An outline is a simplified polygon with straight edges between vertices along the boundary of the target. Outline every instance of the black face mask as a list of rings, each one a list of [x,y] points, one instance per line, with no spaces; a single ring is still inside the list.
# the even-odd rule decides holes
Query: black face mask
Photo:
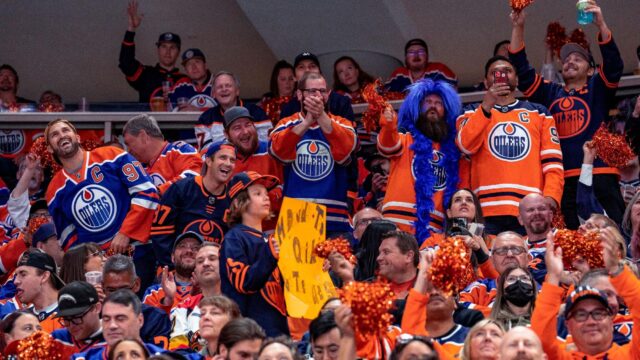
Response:
[[[503,295],[506,300],[510,302],[516,306],[520,307],[524,306],[533,300],[533,286],[530,284],[519,280],[514,283],[506,287]]]

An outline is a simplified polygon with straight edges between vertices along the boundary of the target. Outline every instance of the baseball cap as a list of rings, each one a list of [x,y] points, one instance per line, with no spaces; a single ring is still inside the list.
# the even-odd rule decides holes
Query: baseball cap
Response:
[[[56,289],[61,289],[65,284],[63,280],[59,277],[58,273],[58,269],[53,258],[49,255],[44,252],[37,249],[31,249],[33,250],[28,250],[23,253],[17,263],[17,267],[22,266],[28,266],[40,269],[46,271],[50,272],[55,284]]]
[[[92,306],[98,303],[99,299],[96,289],[90,284],[84,281],[73,281],[59,290],[58,297],[58,310],[55,317],[73,317],[84,313]]]
[[[563,63],[569,55],[573,53],[578,53],[588,62],[591,67],[595,67],[594,59],[587,49],[576,43],[568,43],[563,45],[560,51],[560,57]]]
[[[224,114],[224,125],[225,129],[229,127],[235,120],[242,118],[248,118],[254,121],[254,118],[245,107],[239,106],[235,106],[226,110]]]
[[[219,141],[210,145],[207,150],[205,157],[206,158],[208,158],[214,155],[219,151],[225,148],[232,149],[235,153],[236,149],[235,146],[225,140],[221,141]]]
[[[250,186],[255,183],[262,184],[266,187],[268,191],[274,188],[279,185],[279,181],[276,177],[269,175],[260,175],[259,173],[252,171],[245,171],[237,174],[233,176],[229,183],[228,189],[228,195],[232,200],[241,191],[246,189]]]
[[[414,38],[414,39],[409,40],[405,45],[404,51],[406,55],[406,53],[409,47],[413,45],[419,45],[423,47],[424,47],[425,50],[428,51],[428,47],[426,42],[422,39],[418,38]]]
[[[376,151],[370,154],[365,158],[364,163],[365,168],[369,171],[371,171],[371,166],[374,160],[379,159],[387,159],[378,152]]]
[[[611,310],[608,303],[606,295],[600,291],[592,287],[588,286],[579,286],[567,297],[564,314],[565,319],[569,315],[572,310],[579,301],[590,298],[598,301],[607,309]]]
[[[188,231],[179,235],[174,242],[172,252],[175,251],[176,247],[180,244],[179,243],[186,239],[196,239],[200,245],[201,244],[205,242],[204,241],[203,237],[199,234],[193,231]]]
[[[184,65],[187,61],[195,58],[199,58],[206,62],[206,59],[203,52],[199,49],[197,48],[190,48],[185,51],[182,55],[182,65]]]
[[[57,234],[54,223],[45,223],[40,226],[32,236],[32,247],[34,247],[40,242],[46,242],[49,238],[53,237],[57,237]]]
[[[295,57],[295,58],[293,67],[296,68],[301,61],[306,60],[310,60],[315,63],[318,68],[320,68],[320,64],[318,59],[317,56],[309,52],[303,52],[299,54]]]
[[[181,44],[181,40],[180,36],[174,33],[170,32],[161,33],[155,45],[159,47],[163,42],[171,42],[175,43],[180,49]]]

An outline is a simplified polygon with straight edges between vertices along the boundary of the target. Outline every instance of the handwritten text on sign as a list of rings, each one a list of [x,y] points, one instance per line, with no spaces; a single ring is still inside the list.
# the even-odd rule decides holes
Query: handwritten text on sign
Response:
[[[317,244],[325,240],[326,226],[326,206],[285,197],[283,203],[275,232],[280,248],[280,252],[278,265],[285,282],[285,298],[288,314],[293,317],[313,319],[317,316],[323,304],[331,297],[336,297],[335,289],[327,272],[322,271],[323,260],[315,256],[313,250]]]

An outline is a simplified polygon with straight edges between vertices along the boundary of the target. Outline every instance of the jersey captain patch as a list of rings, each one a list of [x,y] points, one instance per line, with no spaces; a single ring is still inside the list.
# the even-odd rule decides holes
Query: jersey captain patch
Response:
[[[501,160],[512,162],[518,161],[524,158],[529,154],[531,147],[531,141],[530,134],[524,126],[514,122],[503,122],[495,125],[490,132],[488,142],[489,148],[492,155]]]
[[[117,211],[117,207],[115,199],[112,193],[103,186],[93,184],[87,186],[76,194],[72,202],[72,210],[74,218],[85,228],[90,231],[96,232],[104,230],[112,224],[116,217]]]
[[[555,101],[550,105],[549,109],[553,116],[560,139],[569,138],[577,135],[581,133],[587,128],[590,121],[591,113],[588,104],[582,99],[577,97],[569,96],[560,98]]]
[[[303,140],[297,144],[296,151],[296,158],[293,165],[293,169],[297,175],[306,180],[311,181],[318,181],[323,179],[329,175],[333,169],[334,165],[334,161],[327,143],[319,140]]]
[[[24,132],[21,130],[2,130],[0,133],[0,154],[15,154],[19,153],[23,150],[26,141]]]

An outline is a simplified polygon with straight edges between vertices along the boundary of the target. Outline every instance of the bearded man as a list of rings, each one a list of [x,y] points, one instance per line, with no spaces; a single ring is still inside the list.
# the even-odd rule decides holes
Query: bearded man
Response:
[[[378,137],[378,148],[380,153],[391,160],[390,172],[382,208],[384,218],[395,222],[400,229],[415,234],[419,243],[430,237],[432,232],[441,232],[444,227],[444,204],[448,202],[455,190],[458,182],[458,167],[459,153],[455,145],[455,120],[461,110],[460,99],[453,87],[446,82],[423,79],[412,85],[399,113],[399,121],[390,107],[385,110],[380,121],[381,130]],[[398,133],[398,125],[408,132]]]

